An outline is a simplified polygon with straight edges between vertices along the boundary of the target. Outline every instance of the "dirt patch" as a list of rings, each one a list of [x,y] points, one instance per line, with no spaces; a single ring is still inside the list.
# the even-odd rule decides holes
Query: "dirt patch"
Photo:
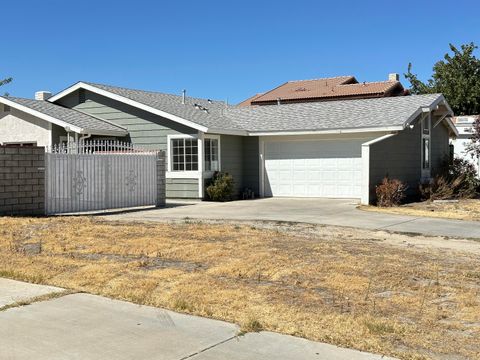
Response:
[[[88,217],[58,218],[0,218],[0,276],[57,286],[239,323],[244,331],[271,330],[347,347],[409,359],[480,359],[480,242],[437,237],[415,236],[349,228],[273,222],[223,223],[218,222],[130,223],[103,221]]]
[[[430,217],[452,219],[474,221],[480,221],[480,199],[470,199],[466,200],[462,200],[449,202],[426,202],[407,204],[399,207],[383,208],[372,206],[360,206],[359,208],[362,210],[387,213],[406,215]]]

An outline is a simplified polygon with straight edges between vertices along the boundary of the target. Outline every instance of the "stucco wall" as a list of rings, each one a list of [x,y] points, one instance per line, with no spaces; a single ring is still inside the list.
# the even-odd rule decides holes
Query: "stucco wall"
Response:
[[[51,136],[50,123],[46,121],[33,116],[13,108],[10,108],[10,112],[5,112],[3,106],[0,106],[0,144],[6,143],[29,142],[35,143],[39,146],[47,146],[51,145]]]

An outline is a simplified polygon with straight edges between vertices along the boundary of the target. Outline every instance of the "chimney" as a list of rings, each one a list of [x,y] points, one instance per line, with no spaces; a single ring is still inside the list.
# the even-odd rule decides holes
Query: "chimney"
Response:
[[[186,92],[185,88],[182,92],[182,104],[185,104],[186,102]]]
[[[37,91],[35,94],[35,100],[44,100],[44,101],[52,97],[52,93],[48,91]]]
[[[398,73],[390,73],[388,77],[388,80],[391,81],[399,81],[400,79],[400,77]]]

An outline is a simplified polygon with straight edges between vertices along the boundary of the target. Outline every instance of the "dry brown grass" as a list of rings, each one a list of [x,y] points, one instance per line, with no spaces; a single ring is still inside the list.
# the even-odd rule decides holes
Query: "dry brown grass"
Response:
[[[386,208],[382,208],[373,206],[361,206],[360,209],[370,211],[405,215],[429,217],[475,221],[480,221],[480,199],[470,199],[468,200],[460,200],[457,202],[425,202],[409,204],[402,206]]]
[[[141,224],[106,222],[86,217],[72,218],[0,218],[0,276],[63,287],[214,318],[237,322],[246,332],[266,329],[353,348],[409,359],[436,358],[469,359],[480,358],[480,260],[477,255],[438,249],[423,249],[388,245],[383,241],[388,233],[320,226],[315,232],[294,228],[288,232],[250,226],[188,223],[178,224]],[[411,243],[413,238],[405,236]]]

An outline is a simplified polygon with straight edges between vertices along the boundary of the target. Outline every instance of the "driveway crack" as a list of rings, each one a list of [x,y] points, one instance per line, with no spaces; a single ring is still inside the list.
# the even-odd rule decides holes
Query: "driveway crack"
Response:
[[[195,356],[196,356],[209,350],[232,340],[238,337],[239,336],[235,335],[231,337],[212,345],[196,352],[181,358],[178,360],[184,360],[192,358]]]
[[[391,227],[398,225],[399,225],[407,223],[412,222],[419,219],[420,218],[414,218],[409,220],[408,220],[392,224],[386,225],[387,226],[378,227],[377,230],[385,229]]]

